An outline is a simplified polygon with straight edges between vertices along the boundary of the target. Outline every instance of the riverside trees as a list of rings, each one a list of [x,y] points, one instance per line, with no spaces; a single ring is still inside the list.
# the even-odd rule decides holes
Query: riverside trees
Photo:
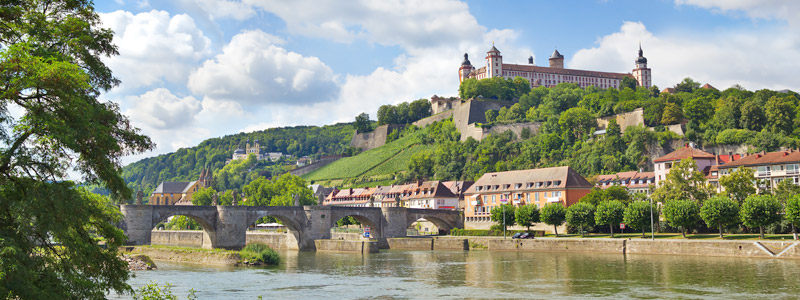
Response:
[[[560,203],[551,203],[544,206],[541,210],[540,215],[541,221],[546,224],[554,226],[554,232],[557,237],[558,235],[557,226],[561,225],[565,222],[566,218],[566,208]]]
[[[723,228],[734,224],[738,223],[739,211],[739,206],[737,202],[727,197],[721,196],[715,196],[704,202],[699,214],[708,227],[717,227],[719,230],[720,238],[723,238]]]
[[[103,197],[89,193],[66,179],[68,169],[73,165],[86,182],[106,187],[115,201],[127,200],[132,194],[119,174],[119,159],[125,155],[149,150],[154,146],[150,139],[140,134],[121,113],[117,104],[98,100],[98,96],[120,83],[102,61],[102,57],[118,54],[112,42],[113,33],[108,29],[101,29],[100,19],[89,1],[5,1],[0,16],[0,106],[0,206],[5,210],[0,216],[0,239],[2,246],[0,253],[0,296],[10,299],[103,299],[111,289],[117,292],[132,292],[126,281],[130,276],[125,262],[119,258],[118,249],[126,240],[121,230],[112,225],[120,219],[119,211]],[[13,116],[9,110],[16,108],[18,116]]]

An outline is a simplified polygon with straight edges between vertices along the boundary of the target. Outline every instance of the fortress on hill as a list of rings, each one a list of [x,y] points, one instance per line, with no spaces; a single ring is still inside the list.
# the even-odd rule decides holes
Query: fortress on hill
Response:
[[[634,78],[640,86],[647,88],[652,86],[651,69],[647,67],[647,60],[644,56],[640,44],[638,52],[638,56],[635,60],[635,67],[631,73],[618,73],[568,69],[564,69],[564,56],[555,50],[549,59],[549,67],[535,66],[532,56],[528,58],[528,65],[510,64],[505,64],[499,50],[493,45],[486,55],[486,66],[476,69],[468,59],[468,54],[464,53],[464,60],[459,68],[459,83],[468,78],[483,79],[495,77],[501,77],[509,79],[519,76],[528,80],[532,88],[540,86],[552,87],[562,82],[575,83],[584,88],[591,86],[602,88],[619,88],[623,77],[629,77]]]

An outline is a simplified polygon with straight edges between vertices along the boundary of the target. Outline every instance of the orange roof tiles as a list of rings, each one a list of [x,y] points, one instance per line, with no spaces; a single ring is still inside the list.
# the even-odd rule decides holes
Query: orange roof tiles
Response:
[[[754,154],[752,155],[746,156],[738,160],[733,161],[720,166],[718,168],[733,168],[741,166],[752,166],[787,163],[796,163],[800,162],[800,152],[792,150],[790,151],[784,151]]]
[[[678,161],[686,158],[701,159],[715,159],[715,155],[711,153],[698,149],[693,148],[687,145],[684,147],[676,150],[670,153],[658,158],[652,161],[655,163],[671,161]]]

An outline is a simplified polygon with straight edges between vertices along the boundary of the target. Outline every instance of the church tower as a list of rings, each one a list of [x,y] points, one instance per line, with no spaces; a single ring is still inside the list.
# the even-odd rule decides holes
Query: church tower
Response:
[[[459,83],[463,82],[465,79],[469,78],[469,76],[473,68],[470,61],[468,59],[468,55],[466,52],[464,55],[464,59],[459,69]]]
[[[649,89],[652,85],[651,73],[651,69],[647,67],[647,59],[643,55],[643,51],[640,43],[638,53],[638,57],[635,62],[635,69],[632,70],[632,75],[637,81],[639,85]]]
[[[499,50],[493,44],[492,48],[487,52],[486,61],[487,59],[487,78],[498,77],[503,77],[502,68],[502,57]]]

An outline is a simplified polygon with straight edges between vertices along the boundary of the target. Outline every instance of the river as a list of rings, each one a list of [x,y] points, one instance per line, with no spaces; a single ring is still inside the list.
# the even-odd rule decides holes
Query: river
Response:
[[[178,299],[185,299],[188,289],[196,289],[198,299],[263,299],[564,299],[582,299],[586,298],[613,299],[629,298],[640,299],[680,298],[687,299],[741,299],[764,298],[775,299],[800,297],[800,260],[717,257],[560,253],[466,251],[382,251],[378,254],[367,254],[283,251],[280,266],[265,268],[224,268],[157,261],[158,270],[136,272],[130,284],[135,288],[150,282],[171,283]],[[117,299],[130,299],[126,296],[111,295]]]

